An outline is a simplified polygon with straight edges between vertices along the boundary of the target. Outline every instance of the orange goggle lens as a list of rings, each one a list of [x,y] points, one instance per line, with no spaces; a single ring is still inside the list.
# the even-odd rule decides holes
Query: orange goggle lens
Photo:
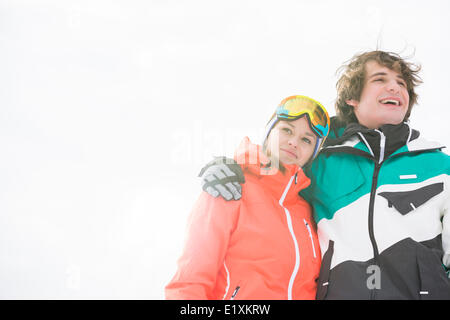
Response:
[[[298,95],[289,97],[283,100],[278,107],[276,113],[279,120],[295,120],[305,115],[306,115],[313,131],[321,138],[325,137],[329,134],[330,120],[327,111],[320,103],[308,97]]]

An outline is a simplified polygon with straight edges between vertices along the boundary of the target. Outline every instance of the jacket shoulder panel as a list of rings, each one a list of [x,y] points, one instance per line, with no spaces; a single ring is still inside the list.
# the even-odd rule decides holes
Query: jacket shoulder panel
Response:
[[[364,195],[370,192],[370,188],[373,169],[373,162],[367,158],[361,157],[355,157],[354,155],[345,153],[334,153],[330,154],[323,154],[318,157],[307,172],[311,180],[311,186],[305,190],[305,193],[301,192],[305,199],[311,203],[314,208],[315,221],[318,222],[323,218],[332,219],[335,212]]]

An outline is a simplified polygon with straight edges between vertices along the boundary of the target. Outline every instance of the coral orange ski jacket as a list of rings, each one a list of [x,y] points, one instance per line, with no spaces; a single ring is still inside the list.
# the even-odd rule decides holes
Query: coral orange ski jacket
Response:
[[[258,160],[256,164],[241,164],[246,181],[243,185],[242,199],[235,201],[227,201],[222,198],[213,198],[205,192],[201,194],[190,215],[188,222],[188,235],[182,255],[178,262],[178,271],[165,289],[166,299],[314,299],[316,292],[316,282],[320,269],[321,255],[316,232],[311,217],[311,209],[308,203],[298,195],[299,191],[309,185],[310,181],[298,166],[287,165],[284,173],[278,171],[274,174],[266,175]],[[246,146],[239,155],[248,154],[249,140],[243,141]]]

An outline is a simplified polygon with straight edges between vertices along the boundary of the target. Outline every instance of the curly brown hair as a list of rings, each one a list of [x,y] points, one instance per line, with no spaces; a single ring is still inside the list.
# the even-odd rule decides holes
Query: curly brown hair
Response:
[[[338,96],[335,105],[338,120],[344,124],[348,124],[354,122],[358,122],[352,106],[348,105],[346,101],[351,100],[360,100],[361,94],[364,87],[366,73],[365,66],[368,61],[374,61],[381,65],[401,74],[407,85],[407,89],[409,96],[409,104],[407,112],[405,116],[404,121],[408,120],[413,106],[417,103],[418,96],[414,89],[418,85],[423,82],[418,74],[421,69],[421,66],[406,61],[396,53],[381,51],[377,50],[356,55],[339,68],[337,73],[342,73],[336,85],[337,93]]]

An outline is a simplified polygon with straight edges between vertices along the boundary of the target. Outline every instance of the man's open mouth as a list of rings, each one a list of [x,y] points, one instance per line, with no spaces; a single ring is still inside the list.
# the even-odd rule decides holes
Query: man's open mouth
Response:
[[[401,104],[400,100],[394,99],[383,99],[379,101],[379,102],[383,104],[388,105],[400,106]]]

